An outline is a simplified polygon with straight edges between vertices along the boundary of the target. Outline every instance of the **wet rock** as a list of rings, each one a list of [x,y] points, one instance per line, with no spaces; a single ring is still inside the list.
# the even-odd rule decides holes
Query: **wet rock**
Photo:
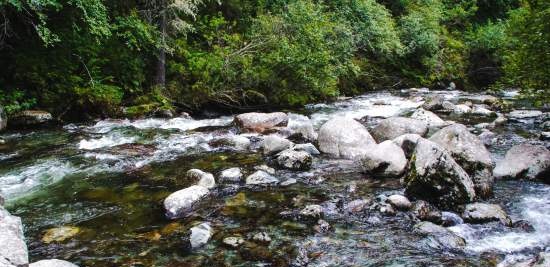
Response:
[[[420,135],[414,134],[406,134],[393,139],[392,141],[402,149],[405,154],[406,158],[408,158],[409,159],[412,155],[416,146],[418,140],[422,138]]]
[[[304,151],[296,151],[291,149],[287,149],[277,154],[277,164],[282,168],[299,171],[298,170],[306,171],[310,169],[312,164],[312,156],[308,153]]]
[[[249,185],[264,185],[277,184],[279,181],[279,179],[264,171],[259,170],[250,175],[246,178],[246,184]]]
[[[258,165],[260,166],[255,166],[254,169],[258,171],[263,171],[273,175],[275,174],[275,169],[270,167],[266,165]]]
[[[404,173],[407,164],[407,160],[403,151],[400,147],[390,140],[388,140],[379,144],[371,146],[360,158],[362,170],[366,173],[368,173],[385,176],[398,176]]]
[[[410,163],[410,170],[405,180],[406,190],[405,192],[408,198],[425,200],[439,207],[446,209],[454,209],[458,205],[468,203],[474,200],[475,196],[474,184],[468,175],[444,148],[433,142],[425,139],[419,139]]]
[[[549,141],[550,139],[550,132],[541,132],[540,134],[540,138],[538,138],[542,141]]]
[[[234,120],[235,123],[241,131],[246,132],[257,132],[261,133],[267,130],[277,127],[283,127],[287,126],[288,122],[288,118],[287,114],[281,112],[269,113],[259,113],[254,112],[250,113],[246,113],[242,114],[236,116]]]
[[[43,260],[35,262],[30,264],[29,267],[78,267],[78,266],[70,262],[62,260],[55,259],[52,259],[48,260]]]
[[[42,125],[51,122],[53,119],[52,115],[48,112],[39,110],[24,110],[11,117],[9,121],[10,126],[21,127],[29,127]]]
[[[512,227],[523,231],[524,232],[532,233],[535,232],[535,229],[528,221],[524,220],[520,220],[513,222]]]
[[[491,196],[494,179],[491,172],[492,166],[492,162],[490,154],[480,139],[476,136],[468,131],[467,127],[461,124],[453,124],[442,129],[435,133],[429,140],[436,143],[451,153],[452,156],[456,161],[468,174],[472,178],[477,196],[483,198]]]
[[[296,184],[297,182],[297,180],[293,178],[288,178],[290,179],[285,180],[280,183],[281,186],[286,187],[284,186],[289,186],[293,184]]]
[[[205,187],[209,189],[210,189],[216,186],[215,180],[213,174],[205,172],[201,170],[197,169],[189,169],[186,174],[188,178],[192,180],[197,181],[197,185]]]
[[[28,257],[28,253],[23,232],[23,226],[20,218],[12,215],[2,207],[0,207],[0,263],[2,260],[16,266],[26,266],[29,262]]]
[[[497,114],[497,118],[490,124],[492,124],[496,126],[498,126],[503,125],[507,123],[508,119],[501,114],[499,114],[501,113]]]
[[[117,155],[130,156],[128,157],[145,156],[153,156],[156,149],[157,148],[153,145],[141,144],[131,144],[127,143],[129,144],[123,144],[111,147],[104,150],[105,151],[111,154]]]
[[[321,217],[323,208],[319,205],[308,205],[300,211],[300,215],[306,217],[310,217],[317,218]]]
[[[259,232],[255,234],[254,234],[252,238],[253,241],[261,243],[270,243],[272,239],[271,238],[268,233],[264,232]]]
[[[495,141],[496,143],[496,134],[488,130],[483,130],[478,136],[478,137],[485,146],[492,146]]]
[[[417,134],[421,136],[425,136],[428,131],[428,127],[427,123],[423,121],[410,118],[400,117],[391,117],[381,121],[377,126],[373,128],[370,132],[374,138],[377,142],[381,142],[386,140],[390,140],[402,135],[407,134]]]
[[[79,233],[80,233],[80,228],[72,226],[61,226],[63,227],[52,228],[47,230],[44,234],[41,241],[47,244],[54,242],[62,242],[75,236]]]
[[[299,134],[304,139],[309,141],[313,141],[317,140],[317,134],[314,129],[311,120],[306,116],[292,113],[287,116],[289,116],[288,128],[295,134]]]
[[[352,159],[363,154],[367,150],[369,145],[376,143],[365,127],[353,119],[341,117],[331,119],[320,128],[318,140],[319,145],[319,149],[323,152],[335,157],[339,157],[343,158]]]
[[[438,116],[432,112],[420,108],[415,111],[410,117],[413,119],[419,120],[425,122],[429,128],[437,128],[442,127],[447,125],[448,123],[443,120]]]
[[[408,210],[412,207],[412,203],[404,196],[400,195],[391,195],[386,199],[386,203],[387,202],[397,209],[400,210]]]
[[[543,113],[542,111],[534,110],[517,110],[510,112],[508,115],[509,119],[516,121],[519,121],[527,119],[533,119],[543,115]]]
[[[496,113],[493,111],[486,108],[485,106],[481,105],[474,105],[471,111],[471,114],[486,117],[492,117],[496,116]]]
[[[550,131],[550,121],[547,121],[543,123],[542,122],[541,126],[540,126],[543,131]]]
[[[466,205],[464,210],[462,216],[465,222],[472,223],[484,223],[494,221],[499,221],[503,224],[507,226],[512,226],[512,221],[505,212],[499,205],[483,203],[472,203]]]
[[[381,214],[392,216],[396,215],[397,212],[395,210],[392,205],[385,203],[383,203],[379,205],[379,210]]]
[[[198,248],[206,244],[210,239],[212,237],[213,231],[211,227],[208,223],[202,223],[197,226],[191,228],[190,231],[189,241],[192,249],[197,248]]]
[[[263,138],[262,145],[263,153],[266,155],[272,155],[278,153],[282,151],[290,148],[293,144],[292,142],[288,140],[277,135],[269,135]]]
[[[372,202],[366,199],[357,199],[352,201],[351,201],[344,205],[344,210],[349,213],[352,214],[356,214],[366,210],[371,203]]]
[[[227,137],[223,139],[228,145],[238,150],[245,150],[249,149],[251,145],[251,141],[247,137],[239,135],[232,135],[234,136]]]
[[[422,108],[426,110],[433,111],[441,110],[443,107],[443,105],[442,105],[445,100],[442,96],[438,95],[436,95],[427,99],[423,105],[422,104]]]
[[[243,238],[239,237],[227,237],[222,240],[223,244],[231,248],[237,248],[241,246],[245,241]]]
[[[524,143],[513,147],[507,152],[503,160],[497,163],[493,173],[496,178],[536,179],[542,179],[550,183],[550,151],[543,146]]]
[[[219,176],[220,181],[239,182],[243,178],[243,174],[241,168],[237,167],[233,167],[233,168],[226,169],[221,172]]]
[[[442,215],[441,211],[440,211],[432,205],[425,201],[421,200],[414,202],[413,206],[412,207],[412,212],[415,217],[422,221],[428,221],[439,224],[442,220]]]
[[[320,219],[319,219],[317,223],[314,227],[314,230],[318,233],[325,233],[330,231],[331,229],[331,227],[329,223],[324,220]]]
[[[444,227],[435,224],[430,222],[420,222],[413,227],[413,232],[422,236],[430,238],[430,246],[437,248],[455,249],[459,249],[465,246],[465,240]]]
[[[445,212],[441,212],[441,224],[446,227],[454,226],[456,225],[463,224],[464,222],[462,218],[457,214],[452,212],[448,212],[444,211]]]
[[[195,185],[189,187],[175,192],[169,195],[164,201],[164,205],[166,212],[167,217],[172,218],[182,217],[183,216],[192,209],[193,205],[210,193],[207,187]]]
[[[8,122],[7,116],[5,112],[3,107],[1,105],[0,107],[0,131],[1,131],[7,127],[7,120]]]
[[[451,111],[452,113],[457,115],[461,115],[469,113],[471,113],[472,109],[470,106],[463,104],[457,104],[459,105],[455,105]]]
[[[312,155],[320,155],[320,153],[314,145],[310,143],[305,143],[307,144],[297,144],[292,147],[292,150],[300,151],[304,151]]]

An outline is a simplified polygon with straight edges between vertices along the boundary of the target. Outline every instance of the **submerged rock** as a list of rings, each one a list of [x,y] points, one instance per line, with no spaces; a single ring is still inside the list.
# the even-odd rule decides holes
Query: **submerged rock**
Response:
[[[80,232],[80,228],[72,226],[64,226],[60,227],[48,229],[45,233],[42,238],[42,242],[46,243],[46,244],[54,242],[62,242],[75,236]]]
[[[236,116],[234,120],[235,123],[241,131],[248,132],[257,132],[261,133],[267,130],[277,127],[283,127],[287,126],[288,122],[288,118],[287,114],[281,112],[267,113],[261,113],[254,112],[250,113],[246,113],[242,114]]]
[[[259,170],[254,173],[250,175],[246,178],[246,184],[249,185],[264,185],[277,184],[280,180],[265,171]]]
[[[412,203],[404,196],[400,195],[391,195],[386,199],[386,203],[387,202],[399,210],[408,210],[412,207]]]
[[[12,215],[2,207],[0,207],[0,262],[4,261],[16,266],[26,266],[29,262],[28,257],[28,253],[23,232],[23,226],[20,218]]]
[[[237,167],[233,167],[233,168],[226,169],[221,172],[219,176],[219,179],[222,181],[238,182],[242,180],[243,174],[241,168]]]
[[[197,181],[197,185],[205,187],[209,189],[210,189],[216,186],[215,180],[213,174],[205,172],[201,170],[197,169],[189,169],[186,174],[188,178],[192,180]]]
[[[423,121],[410,118],[400,117],[391,117],[381,121],[377,126],[373,128],[370,132],[374,138],[377,142],[381,142],[386,140],[390,140],[402,135],[407,134],[417,134],[421,136],[425,136],[428,131],[428,127],[427,123]]]
[[[435,133],[429,140],[433,141],[451,153],[456,162],[464,169],[473,180],[477,197],[489,197],[492,193],[492,189],[494,181],[491,171],[492,167],[492,162],[490,154],[480,139],[476,136],[468,131],[467,127],[461,124],[453,124],[442,129]]]
[[[366,128],[361,124],[353,119],[341,117],[337,117],[330,120],[324,124],[320,128],[318,140],[320,150],[334,157],[338,157],[352,159],[362,155],[367,150],[369,145],[376,143]]]
[[[191,228],[190,231],[189,241],[192,249],[198,248],[204,245],[209,241],[213,234],[213,232],[211,226],[207,223],[202,223],[197,226]]]
[[[407,160],[402,149],[393,142],[388,140],[379,144],[371,146],[360,158],[361,166],[364,172],[385,176],[398,176],[404,173],[407,164]]]
[[[265,136],[262,142],[262,146],[263,152],[266,155],[270,155],[278,153],[282,151],[290,148],[293,144],[292,142],[284,138],[277,135],[267,135],[269,136]]]
[[[406,188],[406,195],[411,198],[425,200],[439,207],[446,209],[455,209],[458,205],[468,203],[474,200],[475,196],[474,184],[468,175],[444,148],[433,142],[425,139],[419,139],[415,151],[411,159],[410,170],[405,180]]]
[[[312,164],[312,156],[308,153],[304,151],[297,151],[290,149],[280,152],[277,156],[277,162],[280,167],[291,170],[300,170],[304,171],[310,169]]]
[[[430,222],[420,222],[413,227],[413,232],[418,234],[422,236],[430,238],[429,242],[430,241],[429,245],[435,248],[458,249],[462,248],[466,245],[465,240],[444,227],[435,224]]]
[[[507,226],[512,226],[512,221],[505,212],[499,205],[483,203],[472,203],[466,205],[462,216],[465,222],[472,223],[484,223],[494,221],[499,221],[503,224]]]
[[[37,126],[45,124],[51,122],[53,119],[52,115],[48,112],[39,110],[25,110],[18,113],[9,119],[9,123],[11,126],[22,127],[26,127]]]
[[[448,123],[443,120],[438,116],[432,112],[420,108],[415,111],[410,117],[413,119],[419,120],[425,122],[429,128],[437,128],[442,127],[448,125]]]
[[[62,260],[54,259],[51,259],[47,260],[43,260],[35,262],[30,264],[29,267],[78,267],[78,266],[70,262]]]
[[[182,217],[183,216],[192,209],[193,205],[206,196],[209,192],[208,188],[198,185],[194,185],[187,188],[178,191],[169,195],[164,201],[164,205],[166,212],[167,217],[172,218]]]
[[[503,160],[497,163],[493,173],[496,178],[536,179],[542,179],[550,183],[550,151],[543,146],[524,143],[513,147],[507,152]]]

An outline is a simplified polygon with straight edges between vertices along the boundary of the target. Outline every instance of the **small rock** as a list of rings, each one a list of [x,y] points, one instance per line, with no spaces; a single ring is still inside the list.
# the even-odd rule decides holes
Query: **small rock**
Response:
[[[292,142],[286,139],[276,135],[269,135],[265,137],[264,138],[262,144],[263,153],[266,155],[270,155],[278,153],[282,151],[290,148],[293,144]]]
[[[212,236],[213,232],[211,226],[207,223],[202,223],[199,225],[191,228],[190,230],[190,234],[189,243],[190,241],[191,248],[198,248],[204,245],[209,241]]]
[[[305,171],[310,169],[312,164],[312,156],[308,153],[304,151],[297,151],[289,149],[281,152],[277,155],[277,162],[280,167],[291,170],[296,170],[296,171],[300,170]]]
[[[434,238],[429,241],[435,241],[430,245],[436,248],[458,249],[464,247],[466,244],[464,239],[458,236],[451,231],[443,227],[430,222],[420,222],[413,227],[413,232],[425,237]]]
[[[191,210],[194,204],[207,195],[208,195],[209,191],[205,186],[194,185],[187,188],[178,191],[169,195],[164,201],[164,206],[166,210],[166,214],[168,218],[175,218],[180,217],[184,215]]]
[[[243,238],[239,237],[225,237],[222,242],[227,246],[233,248],[237,248],[242,245],[245,241]]]
[[[386,199],[386,203],[387,202],[399,210],[408,210],[412,207],[412,203],[404,196],[400,195],[391,195]]]
[[[233,167],[222,171],[219,176],[219,179],[222,181],[238,182],[242,180],[243,174],[241,168],[237,167]]]
[[[474,105],[474,106],[471,112],[474,116],[475,115],[487,117],[491,117],[496,116],[496,114],[495,112],[488,109],[482,105]]]
[[[418,109],[410,116],[411,118],[425,122],[429,128],[437,128],[442,127],[447,125],[448,123],[443,120],[438,116],[432,112],[421,108],[419,109]]]
[[[268,173],[274,175],[276,171],[275,170],[275,169],[270,167],[266,165],[258,165],[260,166],[256,166],[255,165],[254,170],[259,171],[263,171]]]
[[[289,185],[296,184],[297,182],[297,180],[293,178],[290,178],[286,180],[281,182],[280,185],[284,187],[287,186],[291,186]]]
[[[484,223],[494,221],[499,221],[503,224],[507,226],[512,226],[512,221],[504,211],[499,205],[483,203],[472,203],[466,205],[462,216],[465,222],[472,223]]]
[[[442,213],[436,208],[427,202],[422,200],[419,200],[414,203],[412,208],[412,212],[415,216],[417,218],[422,221],[428,221],[439,224],[442,220]]]
[[[540,126],[543,131],[550,131],[550,121],[545,121],[547,122],[542,123]]]
[[[307,144],[297,144],[292,147],[292,150],[300,151],[304,151],[312,155],[320,155],[320,153],[314,145],[310,143],[305,143]]]
[[[48,112],[39,110],[26,110],[18,113],[9,119],[9,123],[10,125],[18,127],[32,126],[36,126],[40,125],[45,124],[52,121],[53,119],[52,115]]]
[[[497,117],[492,123],[493,125],[498,126],[506,124],[508,120],[507,119],[507,118],[503,116],[499,113],[498,115],[497,113]]]
[[[322,207],[319,205],[309,205],[300,211],[300,215],[304,216],[305,217],[312,217],[317,218],[321,217],[322,211]]]
[[[403,174],[407,165],[407,159],[402,149],[392,141],[388,140],[376,145],[372,145],[370,149],[366,151],[360,158],[361,167],[364,172],[384,176],[392,176],[394,177]]]
[[[383,203],[382,205],[381,203],[379,209],[380,213],[387,215],[392,216],[396,215],[396,212],[394,208],[389,204]]]
[[[266,232],[259,232],[255,234],[254,234],[252,238],[252,240],[260,243],[270,243],[272,239],[271,238]]]
[[[441,110],[443,107],[442,105],[444,101],[444,99],[442,96],[436,95],[427,99],[423,105],[422,104],[422,108],[426,110],[433,111]]]
[[[330,231],[331,227],[329,223],[324,220],[320,219],[319,219],[317,223],[318,224],[314,226],[314,230],[318,233],[325,233]]]
[[[246,113],[238,115],[235,117],[234,121],[241,131],[248,132],[257,132],[261,133],[267,130],[277,127],[283,127],[287,126],[288,122],[288,118],[287,114],[281,112],[269,113],[259,113],[253,112],[251,113]]]
[[[381,142],[386,140],[390,140],[402,135],[407,134],[417,134],[421,136],[425,136],[428,132],[428,126],[426,122],[418,120],[412,118],[398,117],[391,117],[381,121],[378,125],[371,130],[371,134],[377,142]]]
[[[249,185],[264,185],[277,184],[280,180],[265,171],[256,171],[256,172],[250,175],[246,178],[246,184]]]
[[[319,150],[334,157],[353,159],[363,154],[367,150],[369,145],[376,143],[366,128],[361,124],[355,120],[343,117],[337,117],[330,120],[320,127],[318,140],[319,146]]]
[[[448,227],[463,224],[464,222],[462,218],[457,214],[452,212],[448,212],[444,211],[445,212],[441,212],[441,224],[446,227]]]
[[[486,130],[484,131],[478,135],[478,137],[485,146],[492,146],[495,141],[496,143],[496,134],[488,130]]]
[[[75,236],[79,233],[80,233],[80,228],[71,226],[61,226],[63,227],[52,228],[47,230],[43,236],[41,241],[47,244],[54,242],[62,242]]]
[[[542,179],[550,183],[550,151],[543,146],[535,145],[524,143],[513,147],[506,153],[504,159],[497,163],[495,168],[493,171],[495,178],[505,178],[528,179]]]
[[[550,132],[541,132],[540,135],[540,140],[543,141],[549,141],[550,139]]]
[[[357,199],[352,201],[351,201],[344,206],[344,210],[352,214],[356,214],[365,210],[371,202],[372,201],[370,201],[366,199]]]
[[[29,267],[78,267],[78,266],[74,264],[67,261],[60,260],[56,259],[50,259],[48,260],[43,260],[35,262],[30,264]]]
[[[197,185],[210,189],[216,186],[215,180],[213,175],[211,173],[203,172],[202,170],[196,169],[189,169],[186,174],[189,179],[197,181]]]

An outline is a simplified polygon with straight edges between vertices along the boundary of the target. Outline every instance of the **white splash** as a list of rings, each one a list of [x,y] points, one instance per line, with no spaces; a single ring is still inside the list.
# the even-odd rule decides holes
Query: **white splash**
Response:
[[[80,149],[88,150],[92,150],[100,148],[109,147],[130,143],[134,143],[136,141],[136,137],[130,136],[125,136],[119,133],[114,133],[102,137],[97,139],[83,140],[80,141],[78,147]]]

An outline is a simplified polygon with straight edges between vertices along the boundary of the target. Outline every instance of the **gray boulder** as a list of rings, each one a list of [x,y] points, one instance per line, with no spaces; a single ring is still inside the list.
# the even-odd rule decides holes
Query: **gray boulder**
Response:
[[[270,155],[278,153],[291,147],[293,144],[292,142],[284,138],[277,135],[267,135],[269,136],[265,136],[262,142],[262,146],[263,152],[266,155]]]
[[[372,145],[361,157],[360,160],[361,166],[364,172],[384,176],[399,176],[405,171],[407,164],[407,160],[402,149],[393,142],[388,140],[376,145]]]
[[[420,222],[413,227],[413,232],[422,236],[428,238],[428,242],[429,246],[440,249],[458,249],[463,248],[466,244],[464,239],[458,236],[451,231],[444,227],[435,224],[430,222]]]
[[[39,110],[25,110],[18,113],[10,118],[10,125],[18,127],[29,127],[42,125],[52,121],[53,119],[52,115],[48,112]]]
[[[534,179],[542,179],[550,183],[550,151],[543,146],[524,143],[513,147],[507,152],[503,160],[497,163],[493,173],[496,178]]]
[[[264,185],[277,184],[280,180],[265,171],[258,170],[246,178],[246,184],[249,185]]]
[[[23,226],[20,218],[12,215],[2,207],[0,207],[0,262],[4,261],[16,266],[25,266],[29,263],[27,247],[25,241],[23,230]]]
[[[291,113],[288,114],[289,120],[287,128],[288,127],[293,134],[299,134],[304,139],[309,141],[313,141],[317,140],[317,134],[314,129],[311,120],[307,116],[296,114]]]
[[[496,116],[496,113],[493,111],[488,109],[483,105],[474,105],[471,111],[471,114],[479,116],[488,117],[492,117]]]
[[[0,131],[1,131],[7,127],[7,116],[2,106],[0,106]]]
[[[538,110],[516,110],[509,113],[508,116],[511,120],[519,121],[527,119],[533,119],[543,115],[543,112]]]
[[[304,151],[299,151],[288,149],[277,154],[277,163],[280,167],[291,170],[300,170],[304,171],[310,169],[312,164],[312,156],[308,153]]]
[[[261,133],[267,130],[277,127],[283,127],[287,126],[288,122],[288,118],[287,114],[281,112],[267,113],[260,113],[254,112],[250,113],[246,113],[235,116],[234,122],[242,132],[257,132]]]
[[[213,231],[211,227],[208,223],[202,223],[192,228],[191,227],[190,232],[189,240],[191,247],[193,249],[201,247],[206,244],[207,244],[213,234]]]
[[[464,169],[473,180],[477,197],[489,197],[492,193],[492,188],[494,181],[491,171],[492,167],[492,162],[490,154],[481,140],[475,135],[469,132],[466,126],[459,124],[453,124],[442,129],[435,133],[429,140],[433,141],[451,153],[456,162]]]
[[[475,195],[474,184],[468,175],[452,157],[449,152],[434,142],[424,139],[420,139],[417,143],[414,153],[410,162],[410,170],[405,180],[406,189],[405,193],[409,198],[425,200],[443,209],[454,209],[459,205],[474,201]]]
[[[35,262],[30,264],[29,267],[78,267],[78,266],[74,264],[67,261],[55,259],[51,259],[47,260],[43,260]]]
[[[300,151],[304,151],[312,155],[320,155],[320,151],[312,144],[311,143],[307,143],[305,144],[297,144],[292,147],[292,150]]]
[[[386,203],[387,202],[397,209],[400,210],[408,210],[412,207],[412,203],[404,196],[400,195],[391,195],[386,199]]]
[[[164,209],[165,207],[167,217],[172,218],[176,218],[184,216],[187,213],[192,210],[193,206],[201,199],[208,195],[209,191],[206,187],[198,185],[194,185],[189,187],[175,192],[169,195],[164,201]]]
[[[423,105],[422,104],[422,108],[426,110],[433,111],[441,110],[443,107],[443,102],[445,101],[443,97],[439,95],[435,95],[427,99]]]
[[[464,210],[462,216],[465,222],[472,223],[484,223],[494,221],[498,221],[507,226],[511,226],[512,222],[506,213],[499,205],[483,203],[472,203],[466,205]]]
[[[233,168],[226,169],[221,172],[219,176],[219,179],[222,181],[238,182],[242,180],[243,174],[241,168],[237,167],[233,167]]]
[[[209,189],[210,189],[216,186],[215,180],[213,174],[205,172],[201,170],[197,169],[189,169],[186,174],[189,179],[193,181],[197,181],[197,185],[205,187]]]
[[[381,142],[386,140],[390,140],[402,135],[407,134],[417,134],[421,136],[425,136],[428,132],[428,126],[425,122],[418,120],[410,118],[400,117],[391,117],[381,121],[377,126],[373,128],[370,132],[374,138],[377,142]]]
[[[415,111],[410,117],[413,119],[419,120],[425,122],[429,128],[439,128],[448,125],[448,123],[443,120],[438,116],[432,112],[420,108]]]
[[[328,154],[334,157],[353,159],[363,154],[367,150],[369,145],[376,143],[366,128],[361,124],[353,119],[341,117],[337,117],[330,120],[321,126],[319,133],[318,141],[321,152]]]

